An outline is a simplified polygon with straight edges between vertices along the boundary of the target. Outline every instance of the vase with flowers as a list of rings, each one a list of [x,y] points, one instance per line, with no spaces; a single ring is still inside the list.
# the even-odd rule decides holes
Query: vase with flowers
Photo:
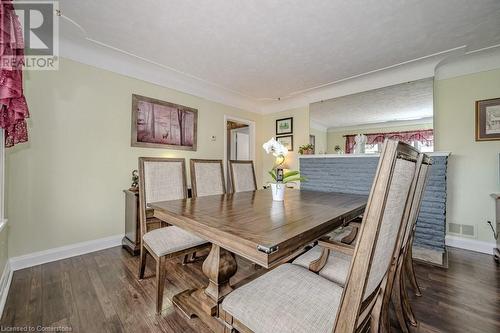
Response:
[[[286,156],[289,150],[274,138],[272,138],[263,145],[263,147],[267,154],[272,154],[276,159],[272,169],[268,172],[274,181],[270,183],[274,202],[275,201],[283,201],[286,187],[288,183],[306,180],[301,176],[299,171],[293,170],[287,170],[285,173],[285,164]]]

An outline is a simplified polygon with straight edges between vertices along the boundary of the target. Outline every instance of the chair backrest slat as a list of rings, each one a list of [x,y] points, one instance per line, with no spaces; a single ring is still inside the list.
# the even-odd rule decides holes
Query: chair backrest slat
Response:
[[[372,300],[378,296],[382,288],[395,254],[399,249],[409,214],[409,199],[414,197],[416,172],[420,169],[421,161],[419,152],[409,145],[396,141],[386,140],[383,148],[372,188],[369,197],[353,258],[342,297],[341,304],[338,310],[334,332],[354,332],[359,324],[358,320],[364,301]]]
[[[181,158],[167,158],[139,157],[139,210],[142,236],[147,232],[146,223],[146,211],[147,205],[153,202],[182,199],[187,198],[186,172],[185,159]]]
[[[426,156],[424,156],[422,165],[419,172],[414,197],[412,201],[411,208],[409,216],[408,226],[405,232],[404,238],[402,244],[403,247],[407,246],[408,242],[413,231],[416,226],[418,215],[420,211],[421,205],[425,190],[428,178],[429,170],[431,168],[431,164],[430,159]]]
[[[211,195],[224,194],[226,193],[223,166],[222,160],[191,159],[190,162],[191,179],[192,187],[192,193],[193,197],[198,197]]]
[[[232,190],[234,192],[254,191],[257,189],[257,185],[256,180],[254,168],[253,161],[240,161],[230,160],[229,165],[231,178]]]

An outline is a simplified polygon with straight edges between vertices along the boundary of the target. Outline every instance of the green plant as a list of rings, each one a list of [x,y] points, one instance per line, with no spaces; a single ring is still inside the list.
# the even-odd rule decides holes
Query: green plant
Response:
[[[304,177],[300,176],[300,172],[298,171],[288,171],[284,173],[283,181],[282,182],[286,184],[286,183],[298,181],[304,181],[308,180]],[[276,174],[276,169],[274,169],[270,171],[269,172],[270,175],[276,183],[277,179]]]
[[[315,147],[311,144],[305,144],[307,145],[303,145],[299,147],[299,151],[298,149],[299,154],[303,154],[306,151],[312,151],[314,148]]]

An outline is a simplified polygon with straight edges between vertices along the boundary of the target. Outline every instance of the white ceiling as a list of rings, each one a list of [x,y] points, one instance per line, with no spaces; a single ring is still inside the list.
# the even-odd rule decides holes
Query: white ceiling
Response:
[[[427,123],[429,117],[433,117],[433,79],[431,78],[382,88],[346,96],[336,98],[311,104],[310,109],[310,118],[312,123],[319,124],[329,129],[357,126],[358,125],[375,124],[389,122],[397,122],[421,119],[425,119]]]
[[[256,102],[265,102],[271,99],[299,96],[301,92],[341,80],[459,47],[465,47],[469,51],[500,44],[500,0],[451,0],[443,1],[421,0],[373,0],[369,1],[319,0],[305,1],[261,0],[216,0],[206,1],[184,0],[155,1],[150,0],[61,0],[60,5],[63,15],[83,28],[83,34],[64,19],[60,27],[62,37],[76,43],[93,42],[159,66],[224,91],[232,93]]]

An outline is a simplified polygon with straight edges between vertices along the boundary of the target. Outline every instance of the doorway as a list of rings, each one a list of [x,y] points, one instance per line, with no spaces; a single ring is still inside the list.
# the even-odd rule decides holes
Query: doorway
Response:
[[[225,121],[224,148],[224,166],[226,171],[227,189],[231,189],[231,183],[228,165],[228,160],[250,160],[254,161],[255,133],[255,123],[251,121],[225,116],[224,123]]]
[[[232,121],[227,121],[227,155],[229,160],[250,160],[250,138],[249,125],[236,122]]]

